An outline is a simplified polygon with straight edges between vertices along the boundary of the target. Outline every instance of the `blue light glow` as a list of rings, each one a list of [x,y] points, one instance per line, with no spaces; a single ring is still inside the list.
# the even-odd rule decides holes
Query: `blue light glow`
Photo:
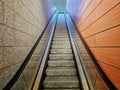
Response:
[[[84,0],[67,0],[67,3],[66,8],[67,12],[69,12],[72,16],[72,17],[76,18],[77,16],[78,14],[79,16],[79,11],[81,7],[82,2],[81,4],[81,2]]]
[[[55,8],[54,6],[52,9],[53,12],[57,10],[56,6]]]

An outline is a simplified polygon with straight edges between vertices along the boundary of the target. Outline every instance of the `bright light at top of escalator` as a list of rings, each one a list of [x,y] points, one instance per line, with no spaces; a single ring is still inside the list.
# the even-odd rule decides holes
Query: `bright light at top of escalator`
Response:
[[[66,11],[66,4],[67,0],[50,0],[50,1],[52,8],[56,7],[59,12],[62,12]]]
[[[54,6],[52,9],[53,12],[57,10],[56,6],[55,8]]]

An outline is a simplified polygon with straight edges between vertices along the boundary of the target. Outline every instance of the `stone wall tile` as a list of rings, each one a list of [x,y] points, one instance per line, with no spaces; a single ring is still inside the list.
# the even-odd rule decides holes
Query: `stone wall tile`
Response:
[[[0,46],[14,46],[15,42],[15,30],[11,28],[4,25],[0,25]]]
[[[0,46],[2,46],[3,37],[2,39],[3,36],[4,26],[5,25],[0,24]]]
[[[44,0],[0,0],[0,90],[3,88],[16,72],[21,65],[24,60],[28,54],[32,47],[36,41],[38,37],[43,30],[47,22],[48,18],[46,20],[46,16],[45,13],[50,15],[51,17],[51,13],[49,13],[49,9],[44,8],[42,4],[44,4],[43,1]],[[23,81],[20,83],[24,83]]]
[[[15,27],[15,12],[11,9],[5,5],[4,6],[4,24],[13,28]]]
[[[34,27],[30,24],[31,23],[25,20],[24,18],[20,16],[19,14],[15,13],[15,28],[21,31],[29,34],[32,35],[34,34],[34,30],[31,30],[32,29],[31,27]],[[30,30],[31,30],[31,31]]]
[[[14,10],[19,13],[21,10],[21,1],[19,0],[15,0],[14,5],[15,3],[15,9]]]
[[[0,90],[2,90],[2,89],[9,81],[13,76],[13,73],[10,71],[14,68],[10,67],[7,67],[1,70],[0,71],[1,72],[2,72],[0,76]]]
[[[34,38],[35,37],[30,36],[30,35],[16,30],[15,33],[15,45],[18,46],[26,46],[24,47],[29,46],[33,46],[34,42],[33,44]]]
[[[3,55],[3,47],[0,47],[0,70],[2,68],[4,64]]]
[[[3,21],[4,13],[3,4],[0,0],[0,23],[3,23],[4,19]]]
[[[2,0],[5,4],[6,5],[10,7],[10,8],[14,10],[15,8],[15,2],[14,4],[15,0]]]
[[[21,64],[22,61],[23,63],[23,61],[27,55],[31,48],[32,47],[14,47],[15,51],[16,60],[15,58],[15,60],[19,63]]]
[[[2,46],[14,46],[15,42],[15,30],[9,27],[5,26],[4,25],[4,29],[2,33]]]
[[[15,64],[15,58],[16,60],[15,55],[15,51],[14,47],[4,47],[3,49],[3,53],[4,63],[4,67],[7,67]]]
[[[25,23],[23,22],[25,22],[23,18],[19,15],[16,13],[15,14],[15,29],[22,30],[20,31],[24,31]]]
[[[3,72],[1,73],[0,74],[0,89],[2,89],[4,87],[7,82],[6,73],[5,71],[0,69],[0,72]]]

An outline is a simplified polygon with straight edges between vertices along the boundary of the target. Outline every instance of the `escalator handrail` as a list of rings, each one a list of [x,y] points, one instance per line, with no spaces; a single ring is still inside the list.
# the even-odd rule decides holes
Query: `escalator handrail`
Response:
[[[71,18],[73,25],[74,23],[75,28],[77,31],[79,35],[79,37],[80,37],[82,42],[88,53],[90,57],[98,72],[106,84],[110,89],[111,90],[117,90],[117,89],[107,76],[98,63],[96,59],[89,48],[87,44],[80,33],[79,33],[78,29],[79,30],[76,25],[74,21],[70,15],[68,16]],[[68,14],[69,14],[69,13],[68,12]]]
[[[41,63],[38,70],[36,77],[34,82],[35,82],[32,88],[32,90],[39,90],[42,86],[41,85],[43,78],[43,74],[45,70],[46,65],[49,54],[50,49],[53,37],[56,26],[57,21],[58,13],[56,13],[55,18],[55,20],[53,24],[51,25],[53,25],[50,33],[49,34],[46,45],[44,46],[46,46],[45,50],[43,54],[44,54],[42,58]]]
[[[80,60],[76,46],[75,41],[73,35],[73,33],[71,27],[69,23],[69,20],[67,14],[65,14],[65,19],[68,32],[70,39],[73,50],[76,62],[77,63],[78,73],[82,87],[82,90],[89,90],[89,85],[85,74],[81,63]]]
[[[26,57],[23,61],[24,61],[19,68],[15,74],[11,79],[5,86],[3,89],[4,90],[10,90],[12,87],[16,82],[19,78],[27,65],[31,58],[33,54],[41,39],[49,23],[56,12],[55,10],[52,15],[48,21],[48,22],[42,32],[39,36],[36,42],[35,43]]]

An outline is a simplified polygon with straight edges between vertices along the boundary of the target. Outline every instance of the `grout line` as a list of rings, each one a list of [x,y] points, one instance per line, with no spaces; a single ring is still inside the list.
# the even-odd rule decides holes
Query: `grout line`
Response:
[[[4,25],[5,26],[13,29],[17,31],[21,32],[30,36],[35,37],[35,36],[30,34],[18,29],[14,28],[3,23],[0,23],[0,25]]]

